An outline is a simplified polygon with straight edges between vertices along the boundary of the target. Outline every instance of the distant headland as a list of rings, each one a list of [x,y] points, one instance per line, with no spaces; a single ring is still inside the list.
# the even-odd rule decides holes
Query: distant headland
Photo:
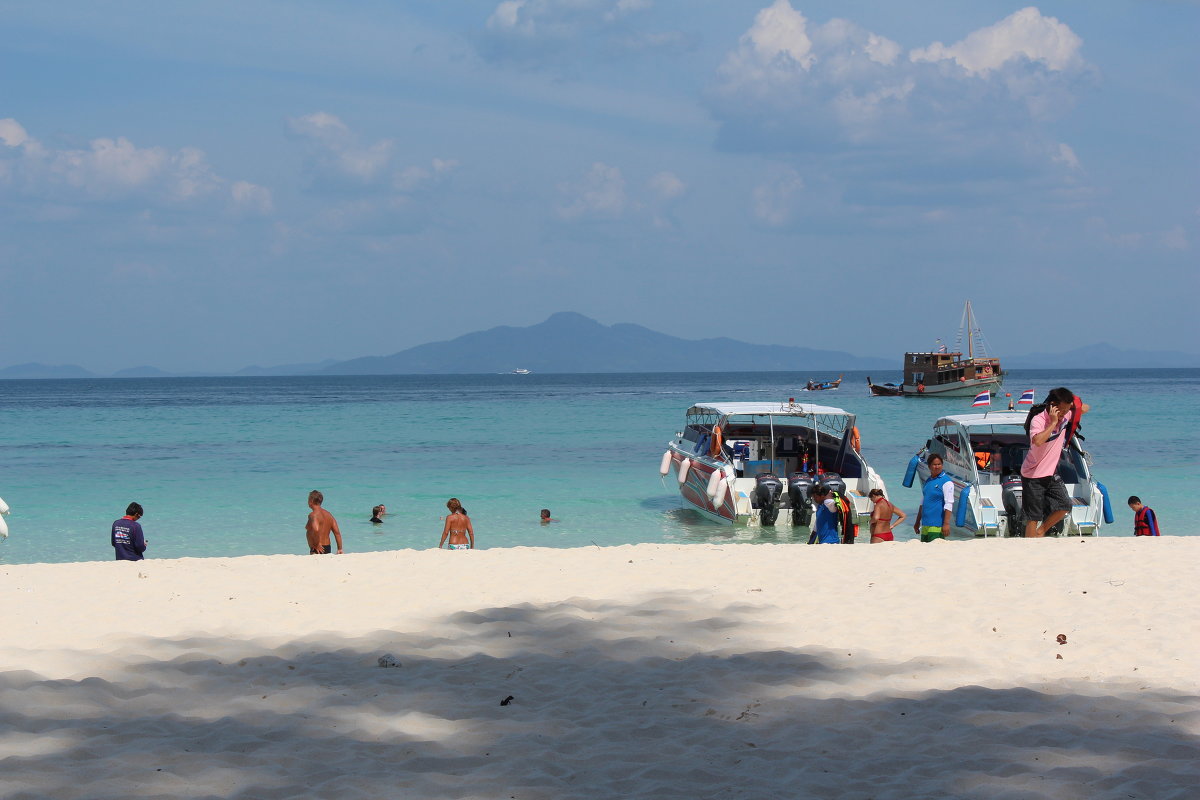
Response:
[[[500,326],[444,341],[427,343],[388,355],[269,367],[249,366],[230,374],[244,376],[307,375],[487,374],[527,370],[533,374],[572,373],[771,371],[843,371],[866,370],[899,372],[901,352],[890,358],[860,356],[842,351],[793,346],[752,344],[724,337],[695,340],[679,338],[626,322],[608,326],[576,312],[557,312],[542,322],[528,327]],[[1060,353],[1039,353],[1005,357],[1006,367],[1024,369],[1200,368],[1200,355],[1171,351],[1121,350],[1105,342]],[[174,373],[151,366],[130,367],[109,375],[96,374],[80,366],[27,363],[0,369],[0,379],[128,378],[181,377],[200,373]]]

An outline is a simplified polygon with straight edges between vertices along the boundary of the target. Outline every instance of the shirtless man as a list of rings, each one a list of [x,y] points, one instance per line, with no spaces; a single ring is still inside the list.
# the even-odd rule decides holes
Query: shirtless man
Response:
[[[309,493],[308,504],[311,510],[306,526],[306,534],[310,554],[331,554],[330,532],[332,532],[337,542],[337,554],[343,554],[343,542],[338,524],[333,515],[322,507],[323,495],[320,491],[314,490]]]

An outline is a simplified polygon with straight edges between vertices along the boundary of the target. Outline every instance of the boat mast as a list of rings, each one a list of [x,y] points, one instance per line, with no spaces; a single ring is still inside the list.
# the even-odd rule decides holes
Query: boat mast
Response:
[[[974,330],[972,309],[970,300],[966,300],[964,308],[963,319],[960,326],[966,330],[968,346],[968,360],[973,359],[973,352]],[[962,332],[960,327],[960,338]]]

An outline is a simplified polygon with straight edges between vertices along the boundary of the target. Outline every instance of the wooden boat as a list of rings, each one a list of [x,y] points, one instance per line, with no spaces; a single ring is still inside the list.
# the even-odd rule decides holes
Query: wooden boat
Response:
[[[902,396],[903,392],[901,387],[891,383],[877,384],[873,384],[869,375],[867,381],[868,386],[873,396]]]
[[[944,344],[931,352],[907,352],[904,357],[904,379],[901,389],[905,397],[973,397],[985,390],[994,393],[1002,386],[1004,374],[998,358],[987,355],[981,332],[976,325],[969,299],[965,304],[956,344],[960,346],[965,330],[967,341],[966,358],[960,349],[949,352]],[[976,355],[977,348],[982,355]]]
[[[837,379],[832,381],[816,382],[809,380],[805,388],[808,391],[812,391],[836,389],[839,387],[843,377],[843,375],[839,375]]]

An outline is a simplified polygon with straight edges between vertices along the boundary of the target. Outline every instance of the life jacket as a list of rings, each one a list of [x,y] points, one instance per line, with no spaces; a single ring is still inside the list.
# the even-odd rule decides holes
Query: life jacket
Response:
[[[836,521],[837,527],[842,531],[842,543],[852,544],[858,533],[858,527],[854,520],[853,506],[849,499],[841,496],[837,492],[832,492],[831,497],[837,506]]]
[[[1081,422],[1083,401],[1078,395],[1074,396],[1071,418],[1068,426],[1066,443],[1069,444],[1073,437],[1078,437],[1081,441],[1086,438],[1078,433],[1081,426]]]
[[[937,478],[932,478],[925,483],[923,490],[921,521],[922,526],[942,527],[945,512],[943,496],[943,486],[952,479],[944,472]]]
[[[1134,526],[1134,536],[1155,536],[1159,535],[1155,526],[1151,526],[1151,508],[1144,506],[1135,513]]]
[[[978,468],[982,470],[987,470],[991,462],[992,455],[990,451],[975,451],[975,458]]]

